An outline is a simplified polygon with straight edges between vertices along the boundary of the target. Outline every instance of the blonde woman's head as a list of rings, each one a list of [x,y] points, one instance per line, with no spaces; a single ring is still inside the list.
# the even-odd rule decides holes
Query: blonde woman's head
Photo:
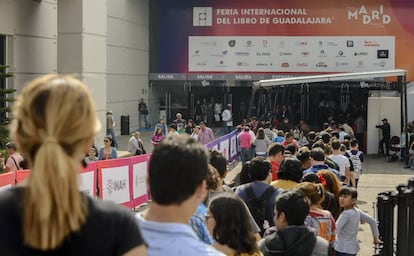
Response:
[[[87,212],[86,203],[83,196],[78,192],[77,176],[81,160],[90,147],[94,136],[100,127],[97,121],[95,107],[91,96],[85,85],[80,81],[70,76],[46,75],[34,80],[24,87],[16,102],[14,109],[14,118],[11,129],[11,135],[16,141],[20,151],[28,162],[32,172],[29,178],[24,199],[23,232],[25,244],[38,250],[49,250],[58,247],[70,233],[77,231],[86,220]]]
[[[95,107],[89,92],[84,84],[80,81],[69,76],[47,75],[34,80],[25,87],[17,98],[14,110],[14,119],[11,131],[12,135],[16,140],[22,154],[33,164],[38,153],[41,148],[49,144],[54,144],[62,148],[65,154],[71,157],[77,157],[79,152],[83,152],[89,148],[84,146],[91,144],[93,137],[100,127],[97,121]]]

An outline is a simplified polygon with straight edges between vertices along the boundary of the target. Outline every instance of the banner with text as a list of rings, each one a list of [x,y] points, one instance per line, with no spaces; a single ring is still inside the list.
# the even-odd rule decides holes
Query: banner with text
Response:
[[[158,5],[154,5],[157,14],[154,19],[158,19],[153,30],[157,52],[153,61],[158,65],[150,71],[154,73],[176,74],[173,76],[178,78],[180,74],[195,74],[199,72],[250,73],[255,75],[268,72],[277,74],[346,72],[379,70],[397,68],[408,70],[408,80],[414,80],[414,63],[409,53],[414,47],[414,24],[411,19],[414,8],[414,1],[408,0],[333,0],[329,1],[321,0],[308,1],[304,0],[279,1],[269,0],[240,0],[234,1],[202,0],[198,1],[186,0],[177,1],[159,0]]]
[[[230,162],[238,158],[237,141],[237,130],[235,130],[230,133],[226,135],[220,137],[209,143],[205,145],[208,150],[216,150],[223,153],[223,154],[229,162]]]
[[[360,72],[376,70],[387,70],[394,69],[395,42],[393,36],[373,37],[302,37],[231,37],[189,36],[189,72],[285,72],[308,73],[333,72]]]
[[[87,166],[84,168],[80,170],[79,190],[83,193],[92,197],[96,197],[97,187],[97,162],[89,162]]]
[[[98,182],[100,190],[100,198],[103,200],[107,200],[112,201],[115,203],[124,205],[128,207],[132,207],[131,192],[131,183],[130,158],[119,158],[115,159],[100,161],[97,162],[98,178]]]

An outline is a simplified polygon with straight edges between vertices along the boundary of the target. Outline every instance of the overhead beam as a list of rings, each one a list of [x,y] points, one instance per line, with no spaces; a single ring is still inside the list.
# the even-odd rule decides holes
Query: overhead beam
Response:
[[[348,73],[333,74],[317,75],[306,76],[283,78],[263,80],[257,81],[253,83],[255,87],[272,87],[277,86],[294,84],[313,83],[317,83],[333,81],[338,81],[361,80],[365,80],[377,78],[391,77],[396,76],[394,77],[406,76],[407,72],[406,70],[398,69],[393,70],[377,71],[370,72]]]

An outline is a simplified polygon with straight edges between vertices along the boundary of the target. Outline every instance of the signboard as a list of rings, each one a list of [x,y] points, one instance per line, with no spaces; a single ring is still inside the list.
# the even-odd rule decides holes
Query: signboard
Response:
[[[148,194],[147,181],[146,183],[147,178],[148,164],[149,155],[141,155],[139,156],[131,157],[132,175],[132,197],[133,203],[132,207],[135,207],[139,205],[148,201]]]
[[[235,130],[230,133],[226,135],[220,137],[209,143],[205,145],[208,150],[215,150],[223,153],[223,154],[226,158],[228,161],[232,161],[238,157],[237,144],[237,130]]]
[[[97,180],[96,169],[97,171],[97,163],[95,162],[90,162],[86,167],[80,170],[80,174],[79,187],[80,192],[84,193],[89,196],[94,197],[96,196]]]
[[[189,36],[189,72],[259,72],[263,73],[276,72],[314,73],[329,72],[360,72],[376,70],[387,70],[394,69],[395,42],[393,36],[373,37],[315,37],[234,37]],[[232,80],[260,80],[259,75],[239,74],[234,76]]]
[[[131,207],[132,202],[131,197],[130,189],[131,185],[130,172],[130,158],[124,158],[126,159],[119,158],[121,159],[116,159],[100,161],[97,162],[99,187],[101,188],[100,195],[101,200],[108,200],[118,204],[122,204],[126,206]]]
[[[237,133],[234,133],[230,138],[230,155],[232,159],[237,157]]]
[[[334,0],[330,1],[322,0],[307,1],[303,0],[280,1],[268,0],[240,0],[234,1],[202,0],[198,1],[186,0],[176,1],[160,0],[156,6],[158,22],[153,23],[159,25],[151,32],[156,34],[153,38],[158,49],[155,62],[159,65],[150,71],[160,73],[187,74],[189,79],[192,72],[196,76],[204,73],[208,75],[216,74],[211,80],[215,79],[222,73],[231,73],[235,80],[250,80],[250,77],[237,77],[238,73],[250,75],[266,75],[343,72],[372,71],[396,68],[408,70],[408,80],[414,80],[414,65],[409,54],[414,47],[414,24],[411,19],[414,8],[414,1],[406,0]]]

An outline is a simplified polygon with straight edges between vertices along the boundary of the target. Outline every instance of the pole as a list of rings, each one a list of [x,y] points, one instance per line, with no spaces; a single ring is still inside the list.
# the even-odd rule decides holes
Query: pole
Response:
[[[407,237],[408,243],[408,251],[414,252],[414,236],[413,232],[414,228],[414,178],[410,178],[408,182],[409,196],[408,200],[409,212],[408,234],[408,239]]]
[[[408,230],[407,226],[408,220],[408,211],[407,197],[408,199],[407,192],[407,186],[403,185],[402,185],[397,186],[398,195],[397,197],[398,211],[397,216],[398,214],[397,225],[397,255],[400,256],[404,256],[409,255],[408,250]]]
[[[378,194],[377,200],[379,228],[381,239],[384,243],[381,255],[388,256],[393,256],[394,238],[393,240],[394,228],[394,210],[395,202],[394,198],[396,193],[389,191]]]

